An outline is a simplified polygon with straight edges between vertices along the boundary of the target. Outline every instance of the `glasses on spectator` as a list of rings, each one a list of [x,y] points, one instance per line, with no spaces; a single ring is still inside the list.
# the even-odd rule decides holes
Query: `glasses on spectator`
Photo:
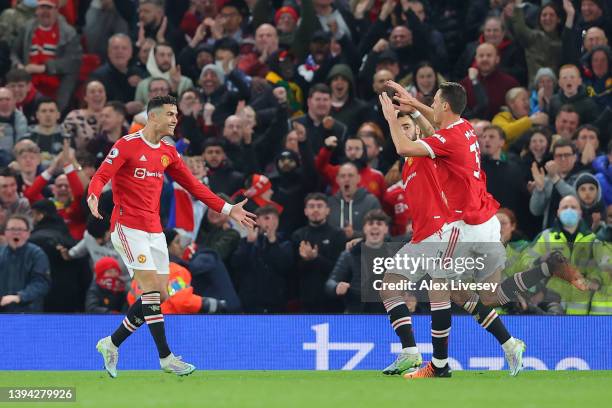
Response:
[[[18,232],[16,233],[22,232],[26,232],[29,230],[25,228],[7,228],[6,227],[5,232]]]
[[[554,158],[564,159],[568,159],[570,158],[575,154],[571,153],[558,153],[560,154],[556,154],[555,153]]]

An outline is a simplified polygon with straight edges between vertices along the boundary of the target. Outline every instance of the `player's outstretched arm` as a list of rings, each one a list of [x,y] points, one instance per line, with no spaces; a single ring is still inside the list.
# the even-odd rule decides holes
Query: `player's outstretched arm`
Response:
[[[248,199],[244,199],[243,201],[237,204],[233,205],[229,215],[234,220],[244,227],[252,229],[256,226],[255,216],[256,217],[253,213],[247,211],[242,207],[247,203]]]
[[[387,81],[384,85],[393,90],[397,93],[395,94],[406,101],[424,116],[430,123],[434,123],[433,109],[419,101],[415,98],[403,87],[399,84],[393,81]]]
[[[412,157],[429,156],[429,152],[423,144],[411,140],[403,134],[401,127],[397,118],[397,111],[391,100],[386,92],[382,92],[379,98],[385,118],[389,124],[391,136],[396,149],[397,153],[403,157]]]
[[[246,200],[235,205],[230,205],[214,193],[197,179],[193,175],[187,167],[180,156],[176,153],[177,157],[167,168],[167,172],[175,181],[196,198],[201,201],[214,211],[226,214],[245,227],[250,228],[255,227],[255,215],[243,209],[244,204],[246,204]]]

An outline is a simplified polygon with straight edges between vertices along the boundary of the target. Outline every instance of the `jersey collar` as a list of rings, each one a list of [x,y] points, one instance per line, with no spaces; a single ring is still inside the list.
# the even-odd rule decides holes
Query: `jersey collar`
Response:
[[[149,146],[150,147],[156,149],[160,147],[160,143],[154,144],[147,141],[143,134],[141,130],[137,132],[138,133],[143,142]]]

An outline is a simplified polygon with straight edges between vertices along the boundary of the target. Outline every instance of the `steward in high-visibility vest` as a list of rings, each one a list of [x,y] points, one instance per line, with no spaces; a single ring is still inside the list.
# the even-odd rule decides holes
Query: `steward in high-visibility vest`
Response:
[[[610,240],[594,242],[593,248],[594,258],[598,261],[600,270],[601,284],[599,288],[594,294],[591,301],[590,314],[593,315],[612,315],[612,243]],[[602,234],[598,233],[598,238],[602,237]],[[604,227],[607,229],[610,227]]]
[[[594,250],[595,243],[601,244],[585,223],[580,220],[575,231],[571,234],[557,219],[553,227],[545,230],[537,236],[532,246],[526,250],[520,264],[525,265],[533,265],[534,261],[553,250],[559,250],[575,266],[579,269],[587,280],[591,282],[588,286],[593,289],[597,288],[602,280],[601,273],[599,266],[602,260],[596,260],[595,256],[602,256],[602,250],[598,250],[594,256]],[[553,276],[545,286],[561,296],[561,302],[566,314],[584,315],[589,313],[592,291],[580,291],[569,283]]]

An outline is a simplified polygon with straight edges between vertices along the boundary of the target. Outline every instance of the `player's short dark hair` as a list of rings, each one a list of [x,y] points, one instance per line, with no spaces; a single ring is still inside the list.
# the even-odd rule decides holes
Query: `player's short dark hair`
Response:
[[[506,135],[504,130],[500,127],[496,125],[487,125],[483,130],[483,134],[485,131],[492,130],[493,130],[497,132],[498,136],[499,136],[504,140],[506,140]]]
[[[452,112],[458,115],[461,115],[465,109],[467,102],[467,97],[465,88],[461,84],[454,82],[445,82],[439,85],[439,90],[440,90],[442,99],[449,104]]]
[[[105,234],[110,228],[110,223],[107,217],[100,219],[96,218],[90,215],[87,220],[86,230],[92,237],[98,239],[103,238]]]
[[[26,70],[17,68],[12,68],[6,75],[6,83],[31,82],[32,78],[31,74],[29,74]]]
[[[105,107],[109,107],[113,109],[116,112],[120,114],[125,118],[128,114],[126,109],[124,103],[114,100],[116,101],[110,101],[105,104]]]
[[[255,215],[257,216],[261,216],[268,215],[272,214],[279,218],[280,214],[277,208],[271,205],[266,205],[261,207],[260,207],[255,211]]]
[[[584,129],[591,131],[595,133],[598,139],[600,139],[600,133],[599,128],[591,124],[585,124],[577,128],[572,138],[573,140],[577,139],[581,131],[586,130]]]
[[[214,138],[210,138],[206,139],[203,145],[202,152],[205,152],[207,148],[212,147],[220,147],[225,153],[225,143],[223,139],[216,137],[212,137]]]
[[[166,95],[168,96],[157,96],[150,99],[147,105],[147,113],[148,113],[152,110],[162,107],[165,105],[172,105],[177,106],[177,103],[176,98],[170,95]]]
[[[391,220],[390,218],[383,210],[379,209],[375,209],[368,211],[364,217],[364,225],[370,222],[379,221],[380,221],[384,222],[387,226],[389,225]]]
[[[25,223],[26,227],[30,232],[32,228],[32,222],[30,218],[23,214],[17,213],[9,216],[6,221],[5,226],[6,228],[6,226],[10,220],[20,220]]]
[[[238,56],[240,52],[240,46],[238,42],[232,38],[228,37],[224,37],[215,42],[213,50],[213,53],[215,53],[219,50],[223,50],[230,51],[234,56]]]
[[[318,192],[312,192],[314,193],[310,193],[305,197],[304,201],[304,205],[308,204],[309,201],[322,201],[326,203],[327,206],[327,201],[328,199],[326,195],[322,193]]]
[[[55,104],[56,107],[59,111],[59,105],[58,107],[57,101],[49,97],[45,96],[43,96],[38,99],[35,106],[36,107],[35,111],[38,111],[41,106],[41,105],[50,103]]]
[[[330,95],[332,93],[331,89],[327,84],[323,83],[317,83],[310,88],[308,95],[309,98],[313,96],[315,92],[324,93]]]
[[[576,149],[575,145],[571,142],[565,139],[562,138],[557,140],[557,141],[553,143],[551,150],[553,157],[554,157],[556,149],[565,147],[569,147],[571,148],[573,153],[576,153]]]

